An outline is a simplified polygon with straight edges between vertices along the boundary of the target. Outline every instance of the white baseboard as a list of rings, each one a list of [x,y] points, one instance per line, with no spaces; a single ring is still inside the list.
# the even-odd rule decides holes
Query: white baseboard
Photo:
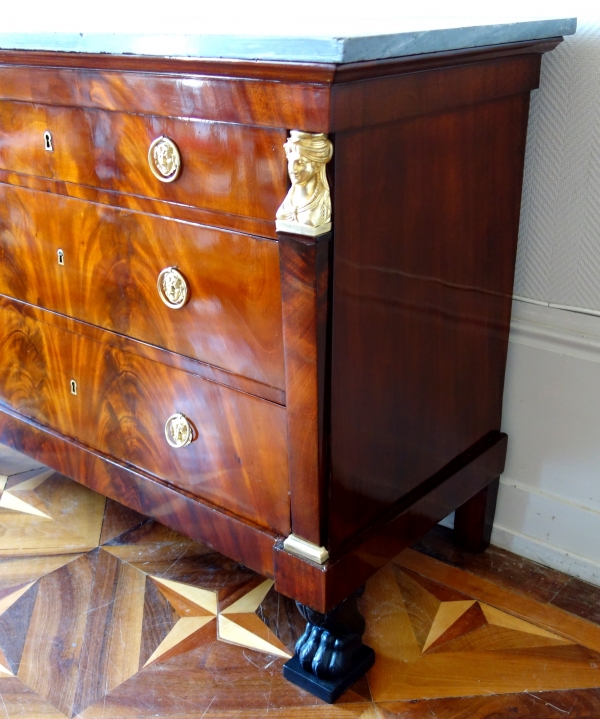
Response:
[[[580,556],[499,525],[495,522],[492,533],[491,544],[540,564],[565,573],[600,587],[600,565],[585,557]],[[453,530],[454,522],[454,512],[438,524]]]
[[[573,554],[559,548],[533,539],[495,524],[492,534],[492,544],[548,567],[565,573],[600,587],[600,565],[593,562],[587,558]]]
[[[504,398],[502,428],[509,436],[507,462],[501,481],[492,544],[600,586],[600,317],[582,314],[564,309],[515,301],[513,307]],[[442,522],[446,526],[453,526],[453,515]]]
[[[504,475],[501,480],[495,522],[492,534],[493,544],[545,565],[600,586],[600,563],[597,559],[600,534],[600,513],[570,501],[567,497],[556,496],[513,481]]]
[[[515,553],[600,586],[600,318],[554,307],[537,306],[516,301],[513,306],[503,412],[503,429],[509,436],[507,463],[501,482],[492,542]]]
[[[600,563],[571,549],[567,549],[562,545],[573,546],[582,543],[584,552],[589,553],[590,545],[600,541],[600,514],[571,504],[558,497],[551,497],[527,491],[524,487],[516,487],[510,484],[510,480],[501,480],[498,507],[491,540],[492,544],[543,565],[600,586]],[[521,533],[513,526],[504,526],[503,522],[513,524],[519,521],[528,529],[545,531],[548,525],[557,527],[560,533],[568,535],[565,542],[565,537],[557,537],[551,533],[547,540]],[[452,529],[454,525],[454,512],[439,523],[443,526]],[[535,517],[537,521],[523,517],[523,512]]]

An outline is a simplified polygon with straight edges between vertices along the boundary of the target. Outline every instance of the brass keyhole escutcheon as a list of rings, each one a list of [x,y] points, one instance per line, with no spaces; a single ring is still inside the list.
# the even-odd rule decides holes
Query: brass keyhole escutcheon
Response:
[[[148,153],[148,160],[150,168],[155,177],[162,182],[173,182],[179,176],[181,168],[181,158],[179,150],[174,141],[164,135],[152,141]]]
[[[58,265],[64,266],[65,262],[64,261],[64,252],[62,249],[58,249],[57,252]]]
[[[193,429],[191,424],[187,418],[181,413],[175,413],[169,417],[165,424],[165,436],[170,446],[174,448],[182,448],[190,444],[193,438]]]
[[[157,281],[157,287],[160,298],[167,306],[174,309],[178,309],[184,306],[188,300],[189,296],[189,291],[187,283],[184,276],[174,267],[167,267],[160,272]]]
[[[76,396],[78,392],[77,382],[73,379],[71,379],[70,382],[70,388],[71,394],[75,395]]]
[[[46,151],[50,151],[51,152],[53,151],[52,136],[50,132],[45,130],[44,135],[44,146]]]

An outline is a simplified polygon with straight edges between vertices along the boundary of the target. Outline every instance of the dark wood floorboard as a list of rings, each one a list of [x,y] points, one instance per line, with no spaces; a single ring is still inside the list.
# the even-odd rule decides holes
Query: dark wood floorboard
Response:
[[[0,474],[8,476],[0,490],[0,719],[304,719],[600,719],[600,589],[495,547],[478,556],[454,547],[450,530],[438,527],[383,568],[368,583],[360,604],[367,621],[366,642],[376,650],[376,666],[331,707],[282,679],[282,668],[305,625],[293,602],[274,591],[272,581],[142,515],[135,513],[9,451],[5,459],[0,445]]]

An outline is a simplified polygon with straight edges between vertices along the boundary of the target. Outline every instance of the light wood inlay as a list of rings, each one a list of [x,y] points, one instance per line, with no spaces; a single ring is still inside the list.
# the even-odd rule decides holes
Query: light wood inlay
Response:
[[[175,582],[161,578],[153,577],[152,579],[160,585],[162,585],[196,605],[210,612],[215,615],[217,614],[217,596],[215,592],[208,591],[194,587],[185,585],[179,582]]]
[[[424,652],[438,639],[475,603],[474,600],[466,601],[442,603],[439,608],[422,651]]]
[[[48,519],[52,521],[52,517],[44,512],[39,507],[34,504],[35,500],[28,502],[24,501],[21,497],[13,495],[12,492],[5,491],[0,498],[0,507]]]
[[[103,535],[109,543],[78,555],[0,556],[0,711],[9,719],[136,719],[153,714],[167,719],[223,719],[227,717],[291,719],[486,719],[521,715],[544,719],[595,719],[600,713],[600,654],[539,623],[535,617],[551,616],[554,609],[530,598],[500,588],[491,581],[409,551],[381,570],[368,583],[360,604],[367,620],[367,641],[379,654],[373,670],[331,707],[315,702],[313,697],[290,686],[281,678],[281,668],[305,626],[292,601],[274,592],[271,579],[265,579],[218,554],[136,513],[122,515],[116,503],[106,504],[105,532],[96,531],[96,545]],[[7,492],[33,497],[55,518],[66,517],[69,506],[74,520],[90,506],[79,485],[54,473],[42,482],[38,468],[32,476],[10,478]],[[42,543],[48,518],[2,509],[0,528],[10,534],[24,516],[29,523],[28,533]],[[567,614],[580,633],[596,625]],[[539,713],[547,705],[553,713]]]
[[[50,554],[89,551],[98,545],[104,513],[105,498],[98,494],[54,472],[45,469],[41,473],[37,469],[34,476],[18,475],[10,477],[0,498],[0,522],[3,526],[3,531],[0,535],[0,555]]]
[[[4,445],[0,445],[0,492],[2,489],[2,480],[10,476],[20,474],[35,469],[43,469],[44,466],[23,454],[19,453]]]
[[[462,571],[407,548],[394,561],[398,565],[465,592],[482,601],[524,620],[529,619],[538,626],[588,648],[600,652],[600,626],[573,616],[564,611],[548,605],[543,605],[526,597],[499,587],[492,582]]]
[[[0,600],[0,615],[4,614],[24,593],[30,589],[34,582],[30,582],[30,583],[10,594],[3,596]]]
[[[202,616],[198,617],[181,617],[175,626],[143,666],[147,666],[162,656],[189,637],[215,618],[214,616]]]
[[[489,624],[497,626],[524,632],[561,641],[565,643],[571,643],[558,636],[541,628],[524,621],[488,605],[480,603],[481,608]]]
[[[3,674],[10,676],[14,676],[13,672],[12,672],[8,666],[8,661],[5,656],[1,649],[0,652],[0,676]]]
[[[288,658],[292,655],[278,639],[255,615],[241,614],[242,615],[218,616],[218,635],[221,640],[266,653]]]
[[[387,567],[369,581],[363,602],[366,609],[368,642],[376,651],[378,659],[368,676],[374,701],[407,701],[428,697],[453,697],[472,695],[594,687],[600,682],[600,653],[570,642],[524,620],[518,619],[494,607],[483,606],[475,599],[441,601],[421,654],[416,654],[417,634],[423,629],[418,607],[412,605],[413,600],[423,597],[412,588],[407,592],[403,603],[387,604],[393,615],[383,621],[378,608],[384,596],[389,596],[419,581],[418,569],[422,558],[428,570],[423,580],[423,591],[443,595],[447,586],[466,594],[474,576],[454,569],[455,583],[444,583],[442,579],[450,568],[444,564],[411,552],[410,581],[398,579],[398,572]],[[389,651],[391,623],[406,627],[403,644],[396,642],[395,651]],[[394,560],[402,566],[407,551]],[[434,591],[436,582],[440,591]]]
[[[378,664],[389,664],[393,671],[400,671],[403,663],[416,661],[421,656],[421,648],[417,642],[406,608],[403,596],[395,580],[395,573],[389,564],[374,576],[369,584],[369,591],[362,599],[362,605],[367,617],[378,616],[377,626],[368,620],[365,636],[365,643],[371,647],[377,641],[378,649]],[[369,678],[376,683],[382,672]]]
[[[258,608],[273,585],[273,581],[269,579],[263,582],[258,586],[248,593],[222,610],[220,614],[231,614],[255,612]]]

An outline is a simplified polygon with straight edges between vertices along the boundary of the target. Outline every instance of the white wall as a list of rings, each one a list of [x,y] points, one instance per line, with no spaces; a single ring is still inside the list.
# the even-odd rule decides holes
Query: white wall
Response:
[[[510,435],[506,468],[502,478],[492,543],[600,585],[600,318],[522,302],[514,302],[503,411],[503,429]]]
[[[515,282],[515,295],[563,305],[600,310],[600,6],[597,17],[579,17],[577,35],[565,38],[563,44],[543,57],[540,89],[532,92],[525,170],[521,223]]]
[[[578,33],[543,58],[541,86],[532,97],[515,288],[515,295],[527,301],[514,301],[503,411],[503,429],[510,436],[506,468],[502,477],[492,543],[600,585],[600,13],[595,16],[580,14]]]

